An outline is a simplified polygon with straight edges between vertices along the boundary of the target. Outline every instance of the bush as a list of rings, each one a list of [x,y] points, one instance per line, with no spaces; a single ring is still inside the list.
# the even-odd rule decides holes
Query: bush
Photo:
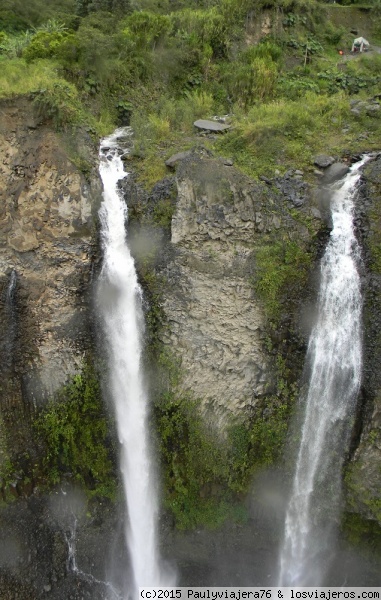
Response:
[[[38,31],[32,38],[29,43],[23,51],[22,55],[25,59],[27,63],[40,58],[50,58],[55,57],[60,54],[63,44],[67,43],[69,38],[73,39],[75,37],[65,32],[57,31]]]
[[[113,464],[113,452],[108,435],[109,428],[101,397],[99,382],[93,370],[87,367],[82,374],[74,376],[71,382],[63,388],[55,399],[51,401],[47,408],[43,410],[36,422],[35,426],[39,436],[40,443],[45,449],[45,456],[42,467],[48,486],[56,484],[68,474],[85,487],[90,496],[99,495],[112,498],[115,493],[115,474]]]
[[[123,32],[125,36],[132,39],[133,43],[139,48],[145,48],[154,49],[156,45],[166,36],[170,33],[172,26],[170,17],[166,15],[161,15],[145,11],[135,12],[125,20],[126,26]]]
[[[222,80],[232,101],[237,103],[245,109],[259,101],[264,101],[272,97],[275,90],[278,73],[277,65],[270,56],[263,58],[258,56],[256,52],[251,52],[247,51],[242,57],[242,60],[230,63],[222,74]]]
[[[74,85],[64,81],[57,81],[45,89],[39,90],[35,97],[34,102],[40,115],[52,121],[56,129],[65,129],[77,125],[84,124],[86,121],[81,102],[79,98],[77,90]]]
[[[217,7],[212,7],[205,10],[185,9],[171,14],[173,28],[181,42],[193,49],[210,47],[214,58],[222,58],[227,56],[229,44],[229,23]]]
[[[17,35],[9,36],[2,36],[0,48],[0,53],[6,56],[11,59],[14,58],[18,58],[22,56],[24,51],[28,46],[32,39],[32,33],[28,31]]]

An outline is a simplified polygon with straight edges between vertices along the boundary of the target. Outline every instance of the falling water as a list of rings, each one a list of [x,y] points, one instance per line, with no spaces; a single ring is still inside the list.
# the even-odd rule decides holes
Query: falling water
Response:
[[[100,210],[103,262],[98,289],[98,298],[104,324],[104,331],[108,354],[111,394],[114,401],[119,439],[121,448],[120,459],[128,517],[125,526],[125,533],[132,566],[133,580],[127,595],[135,597],[139,586],[154,586],[173,585],[167,575],[162,572],[157,545],[157,496],[150,454],[147,425],[148,408],[141,363],[142,345],[141,337],[144,324],[141,304],[142,298],[133,260],[126,242],[125,223],[128,211],[118,191],[118,182],[127,175],[124,169],[118,140],[127,134],[126,130],[117,130],[114,134],[104,139],[100,147],[100,173],[104,187],[102,204]]]
[[[4,356],[2,368],[11,368],[14,360],[15,352],[15,344],[17,332],[17,323],[15,299],[17,283],[17,272],[13,269],[10,274],[9,281],[6,293],[6,301],[5,303],[6,311],[7,329],[4,340],[4,351],[3,356]]]
[[[344,181],[335,184],[331,205],[333,228],[321,265],[321,281],[318,302],[318,316],[310,337],[306,361],[309,383],[305,401],[305,413],[290,500],[286,514],[284,542],[280,560],[280,586],[296,585],[303,586],[321,585],[328,564],[334,541],[340,502],[342,465],[346,454],[352,425],[351,421],[361,381],[362,361],[361,319],[362,303],[357,265],[359,258],[359,247],[354,233],[353,220],[354,199],[361,166],[366,162],[365,158],[353,166]]]
[[[78,567],[76,556],[76,551],[77,519],[73,514],[73,524],[64,534],[68,549],[67,568],[68,571],[73,573],[78,577],[93,586],[106,588],[105,589],[109,600],[123,600],[123,599],[109,582],[100,580],[95,577],[91,574],[85,572]]]

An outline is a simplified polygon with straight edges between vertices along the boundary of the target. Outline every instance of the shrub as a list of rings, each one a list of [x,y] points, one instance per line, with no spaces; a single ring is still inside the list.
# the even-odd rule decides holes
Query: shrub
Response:
[[[74,376],[71,382],[67,384],[41,413],[36,422],[35,426],[39,436],[40,443],[45,450],[45,456],[42,467],[48,486],[57,484],[67,473],[84,486],[90,495],[100,495],[112,498],[115,492],[115,475],[112,458],[113,453],[108,434],[109,428],[101,397],[99,382],[93,370],[88,366],[81,375]]]
[[[222,58],[227,56],[229,43],[229,23],[217,7],[214,6],[204,10],[186,9],[170,14],[173,25],[173,29],[178,33],[176,35],[187,45],[191,48],[210,47],[214,57]]]
[[[133,12],[125,21],[126,25],[124,32],[125,36],[132,39],[133,43],[139,48],[144,48],[154,49],[156,45],[167,35],[169,34],[172,28],[172,23],[170,17],[166,15],[161,15],[145,11]]]
[[[51,31],[45,30],[43,31],[38,31],[32,38],[24,50],[22,54],[27,63],[39,58],[49,58],[57,56],[60,52],[62,45],[66,42],[69,37],[73,38],[73,35],[69,36],[70,35],[63,31]]]
[[[24,51],[28,46],[32,39],[32,32],[27,31],[20,34],[11,36],[7,36],[3,37],[1,41],[0,52],[5,55],[10,59],[15,58],[21,57]]]
[[[254,58],[250,58],[252,53],[246,53],[244,57],[245,61],[241,62],[239,61],[231,63],[225,71],[222,77],[230,97],[234,101],[246,109],[257,101],[263,101],[271,97],[275,89],[278,73],[276,64],[270,57],[262,58],[254,55]]]
[[[35,97],[34,102],[39,113],[46,118],[53,121],[54,126],[58,129],[64,129],[70,126],[79,125],[85,122],[85,117],[77,90],[74,85],[68,83],[63,81],[58,81],[45,89],[39,90]]]

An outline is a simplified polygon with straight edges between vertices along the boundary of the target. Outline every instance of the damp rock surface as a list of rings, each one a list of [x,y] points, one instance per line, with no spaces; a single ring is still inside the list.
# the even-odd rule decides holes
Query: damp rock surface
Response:
[[[0,399],[0,438],[10,450],[10,458],[28,452],[33,454],[35,445],[31,422],[37,406],[41,406],[72,376],[82,369],[84,352],[93,345],[89,295],[95,255],[93,228],[100,187],[95,171],[86,179],[71,160],[62,141],[49,125],[35,118],[31,101],[25,98],[11,101],[2,101],[0,113],[0,268],[0,312],[0,372],[3,383]],[[79,150],[93,160],[96,170],[97,157],[88,139],[78,137]],[[13,272],[15,279],[12,303],[6,300]],[[14,489],[16,497],[19,492],[18,482]],[[32,117],[34,125],[30,127]]]

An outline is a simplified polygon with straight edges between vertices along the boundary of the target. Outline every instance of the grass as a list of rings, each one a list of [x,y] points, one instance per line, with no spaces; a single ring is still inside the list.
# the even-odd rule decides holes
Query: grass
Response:
[[[284,98],[252,107],[247,113],[236,109],[233,122],[234,130],[219,140],[215,147],[221,154],[232,156],[240,168],[251,177],[262,175],[273,176],[275,168],[283,171],[295,167],[312,171],[313,156],[322,152],[332,154],[341,153],[343,148],[357,152],[378,147],[381,131],[381,119],[366,116],[356,117],[350,111],[349,99],[344,90],[333,95],[308,92],[299,100],[288,100]],[[356,137],[365,130],[369,132],[367,139],[361,141]]]
[[[55,83],[61,83],[63,80],[57,73],[56,65],[50,60],[43,60],[37,61],[28,65],[23,58],[8,59],[0,58],[0,98],[7,98],[29,94],[51,86]]]
[[[50,59],[41,59],[28,63],[22,58],[5,59],[0,56],[0,99],[4,99],[30,95],[34,97],[36,107],[44,117],[51,119],[56,129],[61,130],[68,127],[83,126],[97,139],[107,134],[115,128],[116,124],[113,112],[105,109],[101,110],[95,115],[91,113],[91,107],[87,108],[80,94],[75,86],[61,77],[58,71],[58,65]]]
[[[197,141],[193,124],[198,118],[213,115],[216,105],[212,97],[208,92],[196,92],[188,93],[182,98],[176,100],[167,96],[153,99],[146,108],[146,112],[134,112],[131,123],[134,133],[134,145],[131,157],[135,162],[138,168],[137,173],[139,182],[147,189],[151,189],[153,185],[167,174],[165,160],[175,153],[193,147]]]

